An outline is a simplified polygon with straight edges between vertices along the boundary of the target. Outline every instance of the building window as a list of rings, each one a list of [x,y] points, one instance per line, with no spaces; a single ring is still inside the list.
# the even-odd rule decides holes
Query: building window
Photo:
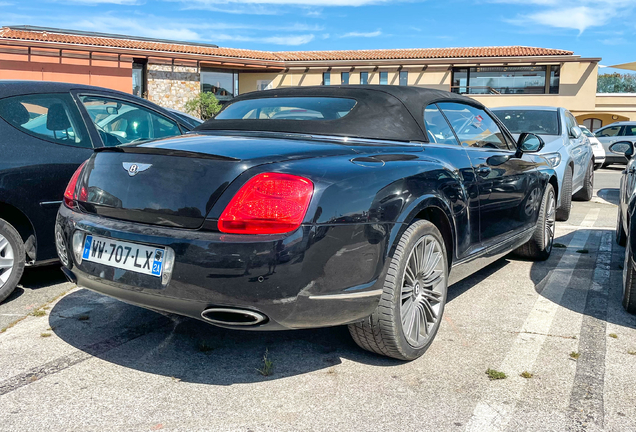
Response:
[[[407,86],[408,84],[408,71],[400,71],[399,74],[399,85],[402,86]]]
[[[213,93],[219,101],[223,102],[231,100],[234,96],[238,95],[237,80],[238,82],[238,73],[230,70],[222,69],[202,68],[200,76],[201,84],[201,91]]]
[[[600,128],[602,127],[602,122],[600,119],[594,118],[588,118],[583,121],[583,124],[586,128],[592,132],[594,132]]]
[[[257,90],[260,91],[273,89],[273,80],[257,80]]]
[[[557,64],[553,66],[503,66],[460,68],[453,68],[453,74],[451,90],[456,93],[483,94],[559,94],[560,68]]]
[[[330,85],[330,72],[324,72],[323,75],[323,80],[322,85]]]
[[[132,67],[132,91],[133,95],[140,97],[147,97],[147,63],[145,59],[134,59]]]
[[[363,85],[368,85],[368,77],[369,73],[367,72],[360,72],[360,84]]]
[[[380,85],[387,85],[388,83],[388,72],[381,72],[379,73],[380,77]]]
[[[341,84],[343,85],[347,85],[349,84],[349,80],[350,74],[349,72],[342,72],[341,75]]]

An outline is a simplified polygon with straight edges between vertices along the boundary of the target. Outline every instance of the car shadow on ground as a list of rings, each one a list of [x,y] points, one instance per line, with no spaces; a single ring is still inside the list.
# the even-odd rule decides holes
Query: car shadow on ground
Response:
[[[584,231],[585,227],[554,239],[555,247],[550,258],[546,261],[533,263],[531,269],[530,276],[535,285],[535,289],[537,293],[565,308],[584,315],[588,315],[606,322],[630,328],[636,328],[636,317],[623,310],[622,303],[622,276],[624,248],[616,244],[614,231],[598,229],[589,230],[589,236],[584,250],[573,247],[566,248],[575,233]],[[571,254],[579,254],[568,285],[561,295],[560,290],[545,290],[546,286],[566,251]],[[611,243],[611,260],[609,264],[609,276],[597,262],[602,238],[609,239]],[[572,265],[562,263],[559,271],[572,270]],[[592,283],[598,284],[599,289],[593,289]],[[601,272],[595,276],[597,269]]]
[[[6,304],[18,298],[24,294],[26,290],[35,290],[66,282],[65,278],[60,270],[60,263],[50,265],[34,267],[26,267],[22,276],[19,284],[7,299],[6,299],[1,303]]]
[[[49,318],[51,328],[63,341],[93,356],[118,365],[148,373],[172,377],[181,381],[214,385],[227,385],[283,378],[331,368],[347,360],[363,364],[384,367],[397,367],[405,363],[362,350],[352,341],[346,326],[305,330],[266,332],[230,330],[219,328],[198,320],[160,313],[133,306],[82,288],[62,298],[51,311]],[[507,265],[508,261],[500,260],[470,277],[449,288],[449,303],[489,276]],[[273,375],[264,377],[258,370],[263,368],[263,358],[266,352],[269,360],[273,362]]]
[[[604,188],[598,190],[597,195],[600,198],[606,201],[615,205],[619,205],[620,194],[620,190],[617,188]]]

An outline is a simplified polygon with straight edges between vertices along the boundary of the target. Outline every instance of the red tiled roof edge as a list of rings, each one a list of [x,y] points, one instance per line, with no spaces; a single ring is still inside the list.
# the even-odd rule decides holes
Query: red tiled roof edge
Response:
[[[309,61],[390,60],[502,57],[573,56],[573,51],[521,46],[506,46],[451,48],[384,49],[370,50],[312,51],[288,51],[276,52],[191,45],[164,42],[118,38],[111,38],[104,36],[79,35],[28,30],[19,30],[6,27],[0,29],[0,39],[8,39],[57,43],[148,51],[167,52],[178,54],[201,55],[282,62]]]

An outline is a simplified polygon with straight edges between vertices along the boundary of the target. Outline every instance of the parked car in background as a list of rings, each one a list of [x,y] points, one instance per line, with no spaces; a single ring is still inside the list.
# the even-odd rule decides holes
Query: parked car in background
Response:
[[[55,218],[67,184],[76,168],[92,155],[94,149],[179,135],[193,128],[170,112],[145,100],[123,93],[97,87],[52,82],[0,81],[0,201],[0,302],[9,296],[19,282],[25,265],[38,265],[57,260],[54,237]]]
[[[56,221],[57,243],[66,276],[80,286],[144,307],[180,314],[232,329],[273,330],[348,325],[353,339],[365,350],[404,360],[416,359],[426,351],[438,330],[446,302],[448,286],[512,251],[536,261],[549,258],[554,237],[557,182],[555,170],[537,152],[544,146],[541,137],[522,133],[517,142],[494,116],[479,103],[461,95],[415,87],[393,86],[323,86],[278,89],[240,95],[188,136],[96,150],[94,155],[74,173]]]
[[[632,314],[636,313],[636,264],[634,260],[634,254],[636,251],[636,213],[634,209],[636,205],[636,158],[634,158],[634,144],[630,141],[619,141],[612,144],[608,147],[609,151],[616,155],[623,155],[629,161],[625,170],[623,171],[620,182],[620,190],[616,230],[616,240],[618,244],[625,247],[625,258],[623,268],[623,297],[622,302],[625,309]]]
[[[601,128],[595,131],[595,135],[603,145],[606,155],[604,166],[608,166],[615,163],[622,164],[627,164],[627,159],[623,156],[612,151],[608,148],[614,143],[620,141],[629,141],[636,145],[636,122],[632,121],[628,121],[624,122],[616,122]]]
[[[546,158],[557,172],[560,192],[558,198],[556,217],[557,221],[565,221],[569,218],[572,198],[585,201],[591,200],[593,193],[594,171],[594,156],[591,145],[579,127],[573,115],[567,109],[555,107],[525,106],[496,108],[492,110],[515,136],[523,132],[529,132],[541,136],[545,142],[545,146],[540,154]]]
[[[594,157],[594,170],[596,170],[603,166],[606,158],[606,154],[604,149],[601,143],[598,139],[587,127],[583,125],[579,125],[579,127],[583,133],[588,139],[592,149]]]

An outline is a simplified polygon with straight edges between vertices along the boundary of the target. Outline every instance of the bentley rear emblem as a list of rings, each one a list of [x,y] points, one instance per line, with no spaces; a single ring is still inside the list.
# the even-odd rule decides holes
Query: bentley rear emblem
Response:
[[[122,164],[124,169],[128,172],[129,176],[134,176],[138,173],[144,171],[148,169],[153,165],[151,164],[131,163],[123,162]]]

